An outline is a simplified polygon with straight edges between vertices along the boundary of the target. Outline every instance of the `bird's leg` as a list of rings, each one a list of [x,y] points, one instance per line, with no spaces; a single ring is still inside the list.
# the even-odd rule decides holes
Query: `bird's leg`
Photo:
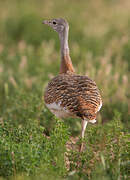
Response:
[[[84,146],[83,141],[86,127],[88,122],[86,120],[82,119],[82,123],[81,124],[82,128],[81,135],[81,142],[82,140],[80,147],[80,152],[84,151],[83,150],[83,144]]]

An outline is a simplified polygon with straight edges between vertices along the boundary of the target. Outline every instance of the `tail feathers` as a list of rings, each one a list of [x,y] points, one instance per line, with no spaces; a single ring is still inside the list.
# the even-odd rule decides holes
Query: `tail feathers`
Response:
[[[91,112],[87,112],[89,113],[85,113],[84,116],[86,118],[89,120],[90,120],[90,122],[96,119],[96,114]]]
[[[95,122],[96,124],[96,119],[92,119],[94,120],[90,120],[89,122],[94,124]]]

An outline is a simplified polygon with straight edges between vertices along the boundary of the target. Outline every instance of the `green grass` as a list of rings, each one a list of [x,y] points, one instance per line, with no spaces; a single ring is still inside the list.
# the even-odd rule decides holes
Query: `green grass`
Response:
[[[56,1],[27,0],[19,1],[15,0],[7,1],[0,1],[0,67],[0,180],[8,179],[13,180],[37,180],[42,179],[87,180],[101,180],[116,180],[129,178],[128,168],[129,164],[129,137],[130,121],[129,109],[130,105],[129,101],[130,95],[129,89],[130,51],[130,4],[129,0],[124,2],[111,0],[112,1],[102,0],[93,1],[54,0]],[[42,24],[43,19],[53,18],[54,17],[64,17],[69,21],[70,27],[69,41],[72,60],[77,73],[87,75],[95,80],[101,92],[103,101],[103,106],[97,118],[98,123],[94,125],[89,124],[86,130],[85,137],[85,144],[86,148],[83,153],[79,153],[76,148],[68,150],[66,145],[72,137],[79,137],[81,127],[79,119],[70,119],[60,120],[55,118],[44,105],[43,96],[44,90],[49,80],[53,77],[58,74],[60,62],[59,43],[58,35],[49,28]],[[65,166],[69,162],[69,169]],[[79,168],[76,164],[80,161]],[[81,143],[79,138],[77,144]]]

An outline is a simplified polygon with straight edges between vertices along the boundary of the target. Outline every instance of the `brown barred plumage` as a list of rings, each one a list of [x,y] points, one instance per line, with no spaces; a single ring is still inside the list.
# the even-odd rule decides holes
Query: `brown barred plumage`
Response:
[[[83,139],[84,137],[84,133],[86,128],[87,122],[91,122],[92,123],[96,122],[96,115],[97,113],[100,109],[102,105],[102,102],[99,90],[98,89],[95,82],[88,77],[86,76],[77,75],[74,73],[74,69],[69,55],[68,38],[68,22],[63,19],[55,19],[48,21],[44,21],[44,24],[48,24],[50,26],[56,31],[59,33],[60,40],[61,44],[61,61],[60,74],[52,79],[49,83],[45,91],[44,98],[46,106],[50,109],[50,111],[56,115],[56,116],[61,118],[68,117],[78,117],[82,119],[82,133],[81,135]],[[81,152],[83,148],[83,144],[81,144],[80,150]]]
[[[100,94],[95,82],[86,76],[82,76],[70,73],[62,73],[64,74],[60,74],[52,79],[49,83],[47,88],[46,89],[44,97],[45,102],[47,105],[53,103],[60,104],[60,106],[64,108],[70,112],[71,113],[67,115],[73,117],[79,117],[83,119],[92,120],[96,119],[96,114],[98,110],[102,103]],[[55,113],[56,110],[52,108],[52,112]],[[58,117],[62,117],[62,115]]]

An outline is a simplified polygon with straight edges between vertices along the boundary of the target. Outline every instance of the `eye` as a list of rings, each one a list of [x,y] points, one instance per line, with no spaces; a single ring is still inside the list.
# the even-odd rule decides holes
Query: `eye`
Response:
[[[57,22],[53,21],[53,24],[56,25],[56,23]]]

